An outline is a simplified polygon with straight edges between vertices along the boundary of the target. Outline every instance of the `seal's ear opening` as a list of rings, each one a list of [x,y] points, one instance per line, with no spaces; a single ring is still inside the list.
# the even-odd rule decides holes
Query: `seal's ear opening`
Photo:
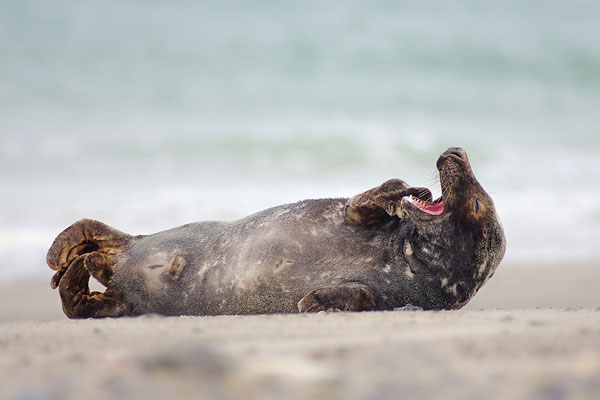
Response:
[[[47,262],[50,268],[57,271],[51,281],[52,288],[58,288],[63,306],[63,310],[69,318],[110,317],[127,315],[127,307],[112,291],[109,286],[113,271],[113,257],[121,253],[126,245],[131,240],[131,236],[117,230],[97,221],[85,219],[75,223],[58,235],[47,254]],[[107,288],[104,292],[95,291],[90,293],[89,284],[90,275]]]

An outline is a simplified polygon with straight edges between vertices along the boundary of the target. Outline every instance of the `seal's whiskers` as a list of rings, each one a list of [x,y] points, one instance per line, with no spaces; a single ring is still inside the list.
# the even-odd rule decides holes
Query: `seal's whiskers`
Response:
[[[442,194],[441,180],[440,178],[439,171],[435,170],[429,174],[429,178],[426,183],[426,184],[430,189],[432,193],[433,198],[435,199],[439,198]]]

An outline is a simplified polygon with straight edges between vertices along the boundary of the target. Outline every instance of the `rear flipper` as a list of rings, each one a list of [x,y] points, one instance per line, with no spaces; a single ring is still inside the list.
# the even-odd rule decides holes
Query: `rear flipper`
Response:
[[[367,311],[376,309],[375,298],[371,289],[366,285],[355,283],[337,285],[322,287],[309,292],[299,301],[298,306],[299,312],[339,311]]]
[[[98,292],[90,292],[88,284],[90,275],[97,279],[101,284],[108,287],[113,273],[114,258],[122,253],[133,237],[95,220],[83,219],[70,226],[56,238],[47,255],[47,262],[50,267],[57,271],[50,282],[53,289],[58,287],[63,306],[63,310],[69,318],[110,317],[129,315],[128,306],[109,287],[104,293]]]

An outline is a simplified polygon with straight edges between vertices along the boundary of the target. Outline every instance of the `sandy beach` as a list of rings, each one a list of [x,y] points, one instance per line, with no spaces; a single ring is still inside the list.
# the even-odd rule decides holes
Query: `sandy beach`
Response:
[[[0,311],[1,382],[2,398],[19,399],[125,398],[138,399],[169,398],[256,398],[399,399],[597,399],[600,395],[600,298],[597,291],[600,269],[588,265],[571,267],[545,266],[507,266],[498,270],[496,275],[463,310],[448,312],[403,311],[352,313],[322,313],[314,315],[273,315],[202,317],[174,317],[146,316],[135,318],[69,321],[62,315],[57,293],[49,289],[47,282],[29,281],[2,285]]]

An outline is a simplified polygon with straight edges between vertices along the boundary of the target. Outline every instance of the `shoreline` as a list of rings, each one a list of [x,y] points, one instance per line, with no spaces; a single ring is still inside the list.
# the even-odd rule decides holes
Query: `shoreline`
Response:
[[[600,283],[600,262],[598,263],[586,263],[561,266],[554,264],[517,264],[501,265],[493,276],[479,291],[462,310],[516,309],[545,308],[593,308],[600,307],[600,296],[598,296],[598,287]],[[28,320],[36,321],[51,320],[66,320],[61,307],[58,291],[50,289],[50,276],[47,280],[38,278],[0,282],[0,293],[3,300],[0,304],[0,322]],[[97,283],[92,290],[102,290],[101,286]]]

